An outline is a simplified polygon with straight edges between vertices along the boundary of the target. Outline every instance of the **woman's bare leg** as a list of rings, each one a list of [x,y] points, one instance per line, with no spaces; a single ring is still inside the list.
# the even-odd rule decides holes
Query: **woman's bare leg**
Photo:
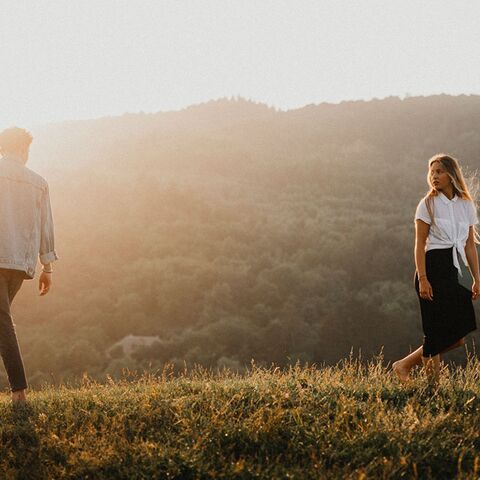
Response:
[[[423,346],[421,346],[410,354],[402,359],[397,361],[392,364],[392,368],[397,375],[400,381],[405,382],[409,380],[409,373],[411,369],[416,365],[420,365],[424,364],[424,359],[427,359],[429,357],[423,357]],[[456,348],[465,344],[464,337],[442,351],[439,355],[444,353],[454,348]]]
[[[21,404],[25,404],[27,400],[26,393],[26,389],[22,389],[24,390],[19,390],[11,393],[12,398],[12,402],[17,405]]]
[[[422,357],[422,361],[425,368],[428,380],[430,384],[435,386],[438,384],[440,377],[440,354],[430,357]]]
[[[401,382],[405,382],[409,380],[409,373],[411,369],[415,365],[422,365],[422,361],[423,345],[402,359],[397,361],[392,364],[392,368]]]

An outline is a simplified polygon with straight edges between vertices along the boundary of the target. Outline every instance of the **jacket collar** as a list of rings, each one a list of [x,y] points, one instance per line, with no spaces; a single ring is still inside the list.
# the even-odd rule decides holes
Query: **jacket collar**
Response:
[[[1,157],[2,160],[12,161],[25,165],[25,164],[22,159],[15,155],[11,154],[7,154]]]
[[[438,196],[443,202],[444,203],[448,205],[449,204],[453,202],[456,202],[458,198],[458,197],[455,193],[451,200],[449,200],[447,196],[442,192],[439,192]]]

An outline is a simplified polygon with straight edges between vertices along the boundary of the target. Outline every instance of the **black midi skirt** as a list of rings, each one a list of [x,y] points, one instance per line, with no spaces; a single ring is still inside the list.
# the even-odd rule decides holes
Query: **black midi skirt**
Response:
[[[420,298],[418,273],[415,271],[414,277],[414,284],[420,304],[422,326],[424,334],[423,351],[423,356],[427,357],[437,355],[477,328],[475,314],[472,299],[472,292],[459,283],[457,270],[453,263],[452,252],[453,247],[441,249],[434,249],[426,251],[426,273],[433,290],[433,300]]]

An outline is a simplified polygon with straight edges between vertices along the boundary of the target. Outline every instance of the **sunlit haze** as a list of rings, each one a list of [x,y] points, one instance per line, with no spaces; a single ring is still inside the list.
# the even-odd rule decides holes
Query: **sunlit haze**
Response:
[[[209,472],[219,446],[230,445],[236,458],[221,457],[218,463],[240,472],[237,439],[246,450],[294,462],[315,452],[319,463],[337,465],[338,425],[345,424],[345,449],[365,445],[368,469],[388,478],[415,470],[394,458],[391,465],[369,459],[378,442],[377,397],[385,388],[395,391],[393,363],[407,354],[412,362],[412,386],[427,385],[420,357],[424,333],[418,291],[420,268],[435,271],[429,255],[419,269],[415,208],[430,189],[427,179],[429,158],[442,151],[458,159],[473,199],[480,205],[480,91],[479,2],[291,1],[143,1],[17,1],[1,11],[0,44],[1,70],[0,143],[0,247],[0,331],[2,363],[17,371],[7,354],[19,352],[5,340],[17,333],[32,397],[34,418],[22,451],[26,472],[57,465],[47,476],[84,478],[87,472],[111,472],[114,478],[149,477],[176,457],[185,471],[185,446],[195,442]],[[461,257],[463,282],[441,301],[438,325],[453,339],[454,326],[467,343],[442,357],[442,385],[458,384],[457,404],[474,412],[478,405],[469,398],[480,371],[465,354],[480,344],[468,298],[475,272]],[[291,423],[298,441],[302,426],[287,416],[299,401],[322,407],[345,403],[355,417],[359,399],[334,391],[323,405],[315,400],[328,383],[359,387],[367,395],[353,443],[351,423],[320,412],[331,432],[306,418],[306,437],[291,459],[270,449],[272,445],[290,450],[281,421]],[[31,268],[31,255],[52,253],[50,244],[59,258],[42,273],[40,264],[29,282],[7,270]],[[252,419],[250,433],[231,422],[231,435],[209,413],[221,409]],[[145,437],[145,417],[160,418],[173,425],[171,439]],[[31,422],[9,413],[3,397],[2,426],[14,440]],[[466,237],[475,220],[472,207],[459,218],[458,229],[435,213],[439,225]],[[422,443],[424,449],[408,461],[424,466],[429,452],[449,448],[452,442]],[[248,373],[253,372],[248,382],[230,377],[217,389],[207,371]],[[199,398],[213,399],[201,419],[213,419],[211,440],[207,430],[198,431]],[[443,301],[458,306],[467,301],[468,310],[449,324]],[[13,448],[0,456],[0,473],[18,464]],[[444,234],[449,250],[442,258],[450,263],[462,239]],[[272,381],[256,368],[274,367],[280,381],[273,392]],[[405,435],[423,435],[414,410]],[[171,383],[171,375],[187,375],[198,367],[201,378]],[[106,410],[118,413],[119,423],[97,423]],[[12,385],[6,369],[0,368],[0,392]],[[440,269],[454,283],[455,264],[443,262]],[[13,124],[28,129],[32,138],[28,159],[25,148],[31,137],[20,130],[2,131]],[[257,421],[257,411],[268,412],[268,433]],[[39,287],[44,278],[53,278],[48,295],[40,295]],[[338,377],[323,369],[348,360]],[[415,404],[429,402],[431,390],[421,389]],[[243,409],[246,390],[251,392],[253,415]],[[92,431],[101,448],[84,450]],[[149,391],[135,372],[156,379]],[[404,438],[401,419],[392,430],[392,438]],[[269,445],[245,441],[258,431]],[[132,475],[116,469],[122,463],[137,467]],[[451,455],[463,455],[474,433]],[[258,409],[258,397],[265,397],[270,412]],[[465,365],[470,376],[452,374]],[[191,427],[178,423],[182,410]],[[458,459],[452,456],[451,472],[458,471]],[[367,380],[376,387],[368,393],[362,385]],[[23,281],[10,312],[11,297]],[[203,472],[189,461],[189,472]],[[127,444],[124,433],[140,442]],[[78,384],[81,390],[56,388]],[[324,437],[312,439],[312,427]],[[447,390],[445,406],[450,406],[452,396]],[[173,402],[175,416],[164,409]],[[48,222],[48,199],[54,222]],[[142,397],[136,412],[133,397]],[[299,368],[309,364],[311,375]],[[278,441],[269,434],[278,430]]]
[[[16,124],[28,127],[40,123],[70,119],[93,118],[130,112],[151,112],[173,110],[212,99],[238,95],[282,109],[290,109],[313,103],[412,95],[480,93],[480,51],[478,37],[479,2],[470,2],[298,1],[121,1],[22,1],[3,6],[0,34],[0,58],[2,66],[2,98],[0,114],[0,127]]]

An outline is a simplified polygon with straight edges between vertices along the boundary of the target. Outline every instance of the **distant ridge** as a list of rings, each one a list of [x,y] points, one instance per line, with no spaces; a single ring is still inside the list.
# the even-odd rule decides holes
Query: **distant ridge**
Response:
[[[123,168],[137,168],[143,165],[194,165],[205,164],[215,157],[215,166],[223,161],[230,166],[234,157],[248,163],[277,161],[298,163],[302,158],[318,155],[338,156],[339,152],[347,147],[358,148],[358,141],[379,153],[389,150],[392,158],[415,155],[428,157],[439,150],[470,157],[478,152],[477,127],[480,123],[480,95],[456,95],[439,95],[401,98],[392,96],[383,99],[343,101],[337,104],[328,103],[312,104],[292,110],[282,111],[258,102],[241,98],[222,98],[190,106],[178,111],[147,113],[126,113],[122,115],[95,119],[61,122],[45,125],[33,132],[36,140],[33,161],[57,168],[67,168],[94,163],[108,168],[115,167],[120,158]],[[141,159],[132,164],[130,159],[139,155]]]

